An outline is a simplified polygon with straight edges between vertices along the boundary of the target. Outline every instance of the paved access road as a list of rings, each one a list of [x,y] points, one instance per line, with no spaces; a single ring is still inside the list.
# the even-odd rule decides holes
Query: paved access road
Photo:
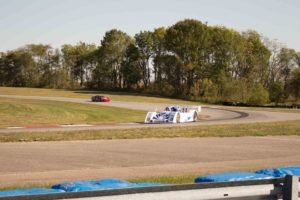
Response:
[[[257,111],[241,110],[237,110],[233,108],[216,107],[210,106],[204,106],[201,113],[203,115],[210,117],[195,123],[169,124],[153,124],[133,123],[109,125],[83,126],[68,127],[36,128],[29,128],[7,129],[0,129],[0,133],[4,132],[45,131],[71,130],[104,129],[113,129],[136,128],[150,127],[183,126],[191,126],[221,124],[245,123],[262,122],[282,121],[291,120],[300,120],[300,113],[287,113],[277,112]],[[34,96],[3,95],[0,95],[0,97],[10,98],[25,99],[48,100],[82,103],[109,106],[126,108],[144,110],[146,116],[146,111],[163,110],[168,104],[156,103],[126,102],[116,101],[102,103],[96,102],[92,102],[88,99],[76,98],[54,97]]]
[[[190,174],[198,174],[219,172],[226,171],[233,171],[254,170],[269,167],[274,167],[294,165],[300,165],[300,137],[294,136],[280,136],[278,137],[247,137],[225,138],[190,138],[154,139],[113,140],[50,142],[14,143],[2,143],[0,146],[0,187],[19,184],[17,185],[32,183],[55,183],[64,181],[98,179],[112,177],[119,178],[159,176]]]

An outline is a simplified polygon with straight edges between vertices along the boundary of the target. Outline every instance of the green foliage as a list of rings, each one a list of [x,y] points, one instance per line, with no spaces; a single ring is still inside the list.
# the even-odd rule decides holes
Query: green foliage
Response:
[[[300,65],[300,52],[297,52],[296,55],[296,62],[299,67]]]
[[[153,50],[154,50],[153,45],[154,47],[154,42],[153,33],[149,31],[145,31],[143,32],[139,32],[141,33],[135,35],[135,42],[139,51],[139,55],[140,59],[141,60],[140,65],[142,69],[142,78],[144,87],[147,88],[150,83],[150,79],[151,73],[149,62],[154,53]]]
[[[0,53],[0,86],[6,86],[60,88],[80,88],[104,90],[116,90],[142,92],[165,96],[172,96],[181,98],[211,102],[233,101],[248,102],[262,104],[269,101],[268,93],[269,91],[271,101],[276,103],[283,102],[291,98],[299,99],[297,72],[292,72],[300,63],[300,53],[292,49],[282,47],[274,42],[269,42],[259,34],[252,30],[241,33],[222,26],[210,26],[197,20],[186,19],[176,23],[168,28],[160,27],[150,31],[141,31],[132,38],[122,31],[115,29],[106,32],[99,46],[82,42],[75,45],[64,44],[61,49],[53,49],[50,45],[36,44],[30,44],[16,50]]]
[[[121,71],[122,75],[124,78],[124,86],[130,89],[135,86],[136,88],[138,87],[138,83],[142,78],[142,74],[143,72],[142,67],[141,67],[143,62],[141,57],[139,49],[132,44],[127,48],[126,52],[123,63],[122,62]]]
[[[168,97],[175,97],[176,95],[176,89],[173,85],[168,83],[169,82],[164,81],[163,82],[159,82],[153,83],[145,90],[144,91],[145,93],[157,95],[162,95]]]
[[[182,63],[183,73],[186,73],[186,80],[187,94],[189,94],[192,87],[197,76],[200,77],[204,74],[205,66],[205,58],[204,56],[206,52],[205,50],[209,45],[209,36],[207,24],[203,24],[199,21],[195,20],[185,20],[178,22],[167,30],[165,38],[167,50],[171,51],[178,60]]]
[[[168,96],[173,96],[175,93],[175,89],[173,85],[166,83],[162,83],[161,86],[161,94],[164,94]]]
[[[279,103],[284,102],[284,101],[286,98],[283,84],[282,84],[279,82],[275,82],[274,84],[273,82],[269,90],[270,97],[270,101],[272,102]]]
[[[198,100],[206,102],[210,102],[214,103],[220,101],[220,100],[218,97],[218,89],[217,85],[212,82],[212,81],[208,79],[204,79],[202,80],[198,80],[191,89],[191,95],[190,99],[193,100]]]
[[[87,82],[91,81],[91,77],[89,73],[86,72],[91,71],[95,68],[95,58],[96,46],[93,44],[88,44],[81,42],[76,45],[72,46],[73,45],[63,45],[62,49],[64,61],[64,68],[68,70],[70,74],[70,80],[65,82],[70,82],[72,87],[75,88],[79,86],[82,87],[85,82]]]
[[[292,76],[289,82],[289,85],[291,93],[295,98],[297,101],[300,97],[300,67],[296,68],[298,69],[294,69],[293,73],[292,71]]]
[[[269,102],[269,94],[267,90],[260,84],[257,84],[252,90],[251,95],[248,101],[249,104],[256,105],[263,105]]]
[[[140,111],[128,109],[116,108],[108,106],[90,105],[86,104],[62,102],[39,100],[22,100],[14,99],[0,98],[0,127],[17,126],[46,124],[77,124],[88,123],[95,124],[100,122],[103,123],[112,123],[143,121],[146,112]]]
[[[97,89],[108,89],[123,88],[123,77],[121,71],[121,65],[124,59],[125,54],[127,49],[129,45],[133,43],[133,39],[125,33],[116,29],[112,29],[106,33],[103,39],[99,48],[98,54],[98,63],[94,71],[94,79],[96,82]]]

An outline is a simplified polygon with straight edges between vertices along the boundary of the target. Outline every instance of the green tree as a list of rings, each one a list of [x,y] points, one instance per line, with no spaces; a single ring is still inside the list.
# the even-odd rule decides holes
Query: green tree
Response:
[[[26,52],[30,54],[33,59],[34,59],[36,68],[37,68],[38,72],[35,76],[39,76],[39,82],[38,86],[41,87],[47,87],[51,84],[51,80],[53,76],[52,71],[53,73],[53,68],[57,66],[58,65],[53,66],[54,64],[52,57],[55,52],[50,45],[36,44],[29,44],[22,48],[21,50]]]
[[[233,31],[224,27],[215,26],[210,28],[211,41],[209,46],[207,49],[207,53],[206,63],[210,66],[207,70],[207,76],[212,79],[216,80],[218,75],[222,72],[229,72],[230,70],[231,62],[234,52],[235,48],[234,44],[235,40],[234,35],[237,33]]]
[[[156,93],[158,93],[162,95],[173,96],[175,95],[181,97],[185,97],[184,95],[185,86],[183,83],[185,75],[180,59],[178,59],[178,57],[171,55],[165,55],[160,57],[160,75],[164,78],[160,81],[155,84],[155,89]],[[169,88],[163,91],[160,89],[164,87]],[[169,93],[163,93],[165,91]]]
[[[35,65],[34,61],[29,53],[25,52],[22,50],[16,50],[18,51],[13,51],[9,52],[3,57],[1,59],[0,68],[2,80],[2,85],[6,86],[23,87],[27,86],[31,87],[35,87],[36,85],[36,76],[35,78],[36,72],[34,66]]]
[[[205,72],[205,58],[206,50],[209,45],[210,39],[207,25],[200,22],[200,21],[188,19],[183,21],[178,22],[174,25],[167,29],[165,38],[167,50],[180,60],[183,68],[186,73],[184,79],[187,89],[186,93],[189,94],[192,87],[195,81],[203,76],[203,72]]]
[[[160,84],[161,84],[162,78],[162,72],[161,65],[163,58],[164,55],[166,55],[165,40],[166,29],[164,27],[160,27],[160,28],[155,29],[153,33],[153,53],[154,51],[153,64],[154,82]]]
[[[289,85],[291,93],[295,98],[297,100],[299,100],[300,96],[300,67],[297,68],[292,71],[291,77],[289,81]]]
[[[127,49],[129,45],[133,43],[133,39],[125,33],[121,31],[114,29],[113,29],[107,32],[106,33],[102,41],[101,40],[100,55],[102,57],[98,57],[99,61],[99,63],[97,67],[102,69],[96,69],[96,71],[100,72],[105,70],[108,69],[110,82],[110,87],[113,88],[122,88],[123,79],[122,75],[120,71],[123,60]]]
[[[300,52],[297,52],[296,55],[296,62],[299,68],[300,66]]]
[[[99,47],[95,53],[96,61],[97,59],[96,67],[93,69],[92,74],[92,82],[91,87],[93,88],[105,90],[108,90],[113,88],[112,77],[113,72],[113,68],[107,62],[105,58],[105,54],[104,53],[103,48]]]
[[[290,78],[291,72],[294,67],[295,67],[296,63],[295,64],[296,58],[296,53],[294,49],[283,48],[280,50],[279,57],[279,65],[281,77],[281,81],[283,82],[285,90],[288,86],[288,81]]]
[[[140,54],[139,54],[142,61],[141,65],[142,69],[143,76],[142,80],[143,80],[144,87],[147,88],[150,83],[150,77],[152,73],[150,67],[150,59],[153,57],[154,53],[153,49],[154,43],[153,33],[149,31],[143,31],[138,34],[135,35],[135,42],[140,52]]]
[[[131,44],[130,44],[126,51],[125,57],[122,64],[121,71],[122,75],[124,78],[124,86],[129,89],[134,88],[132,87],[138,88],[139,86],[138,84],[141,79],[143,78],[142,73],[144,68],[140,66],[144,65],[144,61],[139,50],[135,45]]]
[[[243,66],[242,64],[242,76],[249,79],[253,80],[255,82],[253,83],[258,82],[264,86],[266,86],[268,79],[268,73],[269,61],[271,54],[270,52],[263,43],[261,39],[261,37],[257,32],[253,31],[248,31],[243,34],[247,41],[246,44],[246,61]]]
[[[95,55],[96,51],[96,45],[92,44],[87,44],[83,42],[81,42],[76,45],[72,46],[73,45],[63,45],[62,50],[65,68],[65,70],[69,72],[70,77],[73,88],[74,87],[79,84],[80,87],[83,87],[84,84],[91,81],[91,73],[95,67],[96,65],[96,59]]]
[[[269,102],[269,95],[268,91],[264,88],[262,84],[258,84],[254,86],[252,90],[251,95],[248,101],[248,103],[252,104],[253,105],[263,105]]]
[[[0,52],[0,86],[4,86],[5,84],[5,79],[4,81],[5,77],[5,72],[6,74],[5,67],[5,62],[6,54],[2,52]]]
[[[283,84],[279,82],[275,82],[271,84],[269,91],[270,97],[270,101],[273,102],[277,103],[284,102],[284,101],[286,98],[286,92],[285,92]]]

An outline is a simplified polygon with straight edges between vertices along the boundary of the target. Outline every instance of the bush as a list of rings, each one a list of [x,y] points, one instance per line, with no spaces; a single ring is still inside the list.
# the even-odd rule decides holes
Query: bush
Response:
[[[273,83],[270,88],[269,91],[270,96],[270,100],[271,102],[275,102],[277,104],[285,101],[286,97],[284,90],[284,88],[282,84],[280,83]]]
[[[249,99],[248,102],[249,104],[254,105],[263,105],[269,102],[269,94],[267,90],[265,89],[264,88],[261,84],[257,84],[256,87],[253,88]]]
[[[300,68],[297,68],[293,70],[291,78],[289,82],[289,89],[291,93],[295,98],[297,101],[300,97]]]
[[[210,80],[208,79],[204,79],[202,80],[198,80],[191,89],[190,91],[190,95],[189,99],[191,100],[198,101],[202,101],[212,103],[219,101],[218,96],[218,89],[217,85]]]
[[[161,82],[163,83],[154,83],[150,85],[149,86],[149,87],[144,90],[144,93],[149,94],[151,94],[165,96],[171,97],[175,95],[175,88],[173,86],[166,82]]]

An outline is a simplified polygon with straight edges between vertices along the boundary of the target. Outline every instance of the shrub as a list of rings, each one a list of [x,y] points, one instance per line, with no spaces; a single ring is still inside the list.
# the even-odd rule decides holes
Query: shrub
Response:
[[[257,84],[256,87],[253,88],[249,99],[248,102],[249,104],[256,105],[261,105],[265,104],[269,102],[269,94],[267,90],[265,89],[264,88],[261,84]]]
[[[284,88],[282,84],[280,83],[273,83],[270,88],[269,91],[270,96],[270,100],[271,102],[275,102],[277,104],[281,102],[285,102],[284,101],[286,97],[284,90]]]

